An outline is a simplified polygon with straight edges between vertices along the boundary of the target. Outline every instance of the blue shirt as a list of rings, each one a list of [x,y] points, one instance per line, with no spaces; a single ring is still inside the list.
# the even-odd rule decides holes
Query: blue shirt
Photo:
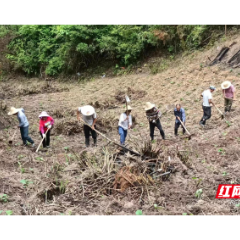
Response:
[[[26,116],[24,112],[25,112],[23,108],[18,112],[17,117],[19,121],[19,127],[25,127],[29,126],[29,123]]]
[[[177,118],[177,116],[180,117],[181,121],[184,122],[185,122],[186,118],[185,114],[185,110],[182,108],[180,108],[180,111],[177,111],[176,107],[174,110],[174,114],[176,117],[176,123],[180,122]]]

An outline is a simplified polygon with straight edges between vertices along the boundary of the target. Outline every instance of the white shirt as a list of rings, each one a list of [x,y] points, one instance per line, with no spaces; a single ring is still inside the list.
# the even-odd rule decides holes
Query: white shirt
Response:
[[[209,100],[210,99],[212,99],[212,92],[211,94],[210,89],[205,90],[202,94],[203,98],[203,106],[210,107]]]
[[[125,131],[126,130],[128,129],[128,126],[132,126],[132,117],[131,115],[127,116],[129,117],[128,120],[125,120],[127,117],[126,113],[122,113],[120,116],[120,117],[119,121],[118,126],[122,127]]]
[[[86,123],[91,126],[93,124],[93,120],[96,119],[97,116],[95,110],[94,113],[92,115],[88,116],[86,116],[82,114],[82,118],[84,121]],[[85,107],[80,107],[79,106],[78,110],[81,114],[81,109]]]

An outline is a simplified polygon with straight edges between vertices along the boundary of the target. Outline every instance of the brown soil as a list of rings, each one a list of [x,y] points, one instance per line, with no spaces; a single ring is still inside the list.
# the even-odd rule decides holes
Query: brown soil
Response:
[[[1,203],[2,216],[8,210],[12,210],[15,215],[57,215],[61,214],[84,215],[92,214],[105,215],[133,215],[139,208],[147,215],[182,215],[183,213],[197,215],[212,215],[239,214],[239,209],[233,201],[221,199],[215,199],[218,183],[240,183],[239,163],[240,125],[240,110],[237,103],[233,103],[233,111],[222,121],[216,109],[212,108],[212,116],[204,130],[199,128],[198,123],[202,116],[200,94],[211,85],[215,85],[218,89],[213,93],[214,100],[218,107],[223,111],[223,100],[220,85],[224,80],[230,80],[239,89],[239,68],[229,69],[226,64],[220,63],[210,67],[206,67],[211,61],[207,58],[214,59],[222,48],[229,45],[234,41],[238,42],[227,53],[232,55],[240,46],[240,37],[236,36],[226,42],[219,41],[210,49],[203,52],[197,51],[184,57],[178,58],[171,67],[160,74],[151,75],[146,72],[140,74],[121,77],[99,79],[83,84],[71,83],[67,85],[69,91],[47,93],[41,90],[38,94],[10,94],[5,100],[7,106],[24,107],[30,124],[30,135],[37,144],[41,141],[38,131],[38,116],[41,111],[46,110],[55,117],[56,124],[51,136],[51,149],[46,152],[41,150],[37,153],[29,147],[21,147],[20,134],[16,136],[13,147],[8,145],[8,138],[13,134],[14,130],[10,128],[0,132],[0,195],[4,193],[9,196],[8,202]],[[76,121],[76,107],[91,103],[95,104],[96,109],[99,119],[97,127],[111,139],[119,142],[117,127],[118,118],[124,109],[124,97],[126,93],[131,99],[132,114],[138,123],[133,130],[128,131],[127,143],[128,147],[146,156],[145,160],[120,151],[113,145],[109,144],[102,136],[98,136],[98,146],[85,149],[83,132],[81,124]],[[144,106],[147,101],[155,103],[163,113],[161,122],[168,140],[162,141],[159,132],[155,130],[155,143],[149,144],[149,130],[148,123],[145,117]],[[175,138],[173,130],[174,126],[173,105],[180,102],[186,111],[188,129],[193,135],[191,140],[181,137]],[[34,84],[46,84],[39,80],[32,80],[30,83],[21,82],[21,89],[28,89]],[[14,92],[18,82],[13,80],[8,85],[10,92]],[[155,177],[163,172],[171,171],[171,174],[160,177]],[[151,176],[151,169],[157,170],[162,169],[158,174]],[[195,194],[198,189],[202,189],[202,195],[198,198]],[[11,118],[10,126],[16,126],[16,119]],[[57,88],[66,87],[60,83],[55,83]],[[5,87],[0,92],[1,96],[5,94]],[[3,110],[0,122],[7,111]],[[237,99],[239,94],[237,90]]]

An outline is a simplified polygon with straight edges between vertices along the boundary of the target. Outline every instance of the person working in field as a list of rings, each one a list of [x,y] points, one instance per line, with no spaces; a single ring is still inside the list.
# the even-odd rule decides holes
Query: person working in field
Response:
[[[232,104],[235,99],[235,92],[236,92],[235,88],[231,83],[230,81],[224,81],[221,85],[222,90],[224,99],[225,111],[225,115],[228,112],[230,112]]]
[[[211,103],[213,106],[215,105],[212,100],[212,93],[216,88],[214,86],[210,86],[210,88],[204,91],[201,96],[203,97],[203,102],[202,106],[203,110],[203,116],[199,123],[202,127],[204,127],[206,123],[206,119],[207,120],[211,118]]]
[[[84,124],[84,128],[85,142],[86,147],[89,147],[90,141],[90,132],[94,141],[94,145],[96,146],[97,142],[97,134],[95,130],[94,132],[95,126],[95,124],[97,120],[97,116],[95,110],[92,106],[88,105],[84,106],[77,109],[77,119],[80,120],[80,112],[82,115],[82,120],[89,125]],[[91,127],[87,126],[90,125]]]
[[[125,112],[120,115],[120,117],[118,125],[118,130],[120,137],[120,143],[121,145],[125,145],[125,141],[127,134],[127,130],[131,128],[132,124],[132,118],[131,113],[130,115],[132,109],[131,106],[128,106],[127,110],[125,107]]]
[[[22,137],[24,147],[25,146],[27,146],[27,142],[31,143],[33,148],[35,146],[34,141],[30,138],[28,134],[29,130],[29,123],[25,114],[25,112],[23,108],[15,109],[17,108],[11,107],[10,110],[10,112],[8,112],[8,115],[13,115],[17,116],[19,123],[18,128],[20,128],[21,137]]]
[[[154,130],[156,126],[159,130],[163,140],[164,138],[165,140],[165,134],[162,128],[160,121],[161,112],[154,106],[156,105],[149,102],[147,102],[146,105],[145,109],[146,113],[146,116],[149,122],[150,132],[151,141],[152,140],[154,140]]]
[[[174,110],[174,115],[176,116],[175,125],[175,126],[174,130],[175,136],[178,136],[178,129],[180,125],[182,126],[183,130],[183,134],[185,134],[185,129],[182,125],[180,121],[180,119],[185,126],[186,119],[185,112],[185,111],[181,106],[180,104],[177,104],[175,109]]]
[[[50,116],[46,113],[48,112],[43,111],[39,116],[40,119],[39,124],[39,132],[42,138],[44,139],[42,143],[43,144],[43,148],[49,148],[50,146],[50,132],[53,127],[54,123],[54,119]]]

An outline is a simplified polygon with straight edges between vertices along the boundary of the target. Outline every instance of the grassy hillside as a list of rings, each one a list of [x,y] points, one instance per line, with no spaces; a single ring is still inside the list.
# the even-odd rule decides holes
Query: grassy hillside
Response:
[[[236,44],[229,50],[226,59],[233,55],[240,47],[240,36],[235,36],[224,42],[218,42],[210,49],[203,52],[197,51],[185,57],[178,58],[164,71],[155,75],[150,74],[150,69],[135,74],[112,78],[101,78],[85,83],[66,83],[55,81],[50,82],[50,86],[44,81],[37,79],[13,79],[1,83],[0,95],[7,107],[24,107],[30,124],[30,135],[37,144],[41,141],[38,132],[38,116],[42,110],[49,112],[56,120],[52,136],[51,149],[47,152],[35,153],[34,149],[21,147],[20,135],[17,135],[14,146],[8,146],[8,139],[15,131],[11,128],[17,125],[16,119],[6,117],[3,124],[5,128],[1,129],[0,146],[0,177],[1,193],[9,196],[8,201],[2,204],[0,210],[2,215],[10,210],[15,214],[39,215],[48,214],[75,214],[134,214],[138,210],[142,210],[143,214],[161,215],[166,214],[190,214],[197,215],[228,214],[238,214],[238,205],[226,200],[215,200],[218,183],[240,183],[239,162],[239,117],[240,109],[236,102],[233,106],[233,111],[222,121],[217,110],[213,108],[212,116],[205,129],[201,129],[198,124],[202,116],[200,93],[211,85],[218,87],[213,95],[216,105],[223,111],[223,100],[220,85],[224,80],[229,80],[237,87],[237,99],[239,95],[239,69],[230,69],[224,63],[206,67],[223,46],[228,46],[235,40]],[[132,114],[135,118],[135,125],[127,137],[127,145],[136,151],[148,153],[161,162],[164,169],[173,166],[175,170],[168,177],[150,178],[146,173],[149,165],[138,157],[127,154],[123,155],[115,146],[110,144],[102,137],[98,135],[98,146],[85,150],[84,137],[81,125],[76,120],[76,108],[85,104],[95,105],[98,116],[98,129],[107,135],[110,139],[118,141],[117,123],[124,106],[122,99],[126,92],[131,99]],[[155,103],[163,113],[161,121],[167,140],[163,141],[158,131],[155,130],[155,142],[149,146],[149,129],[143,106],[148,101]],[[182,136],[175,138],[174,133],[174,123],[173,108],[176,103],[181,103],[186,111],[186,126],[193,135],[190,141]],[[126,188],[123,192],[116,190],[116,176],[124,181]],[[197,197],[195,192],[202,188],[202,193]],[[5,117],[7,111],[4,107],[1,112]],[[139,177],[136,182],[132,173]],[[125,166],[126,173],[121,170]]]

